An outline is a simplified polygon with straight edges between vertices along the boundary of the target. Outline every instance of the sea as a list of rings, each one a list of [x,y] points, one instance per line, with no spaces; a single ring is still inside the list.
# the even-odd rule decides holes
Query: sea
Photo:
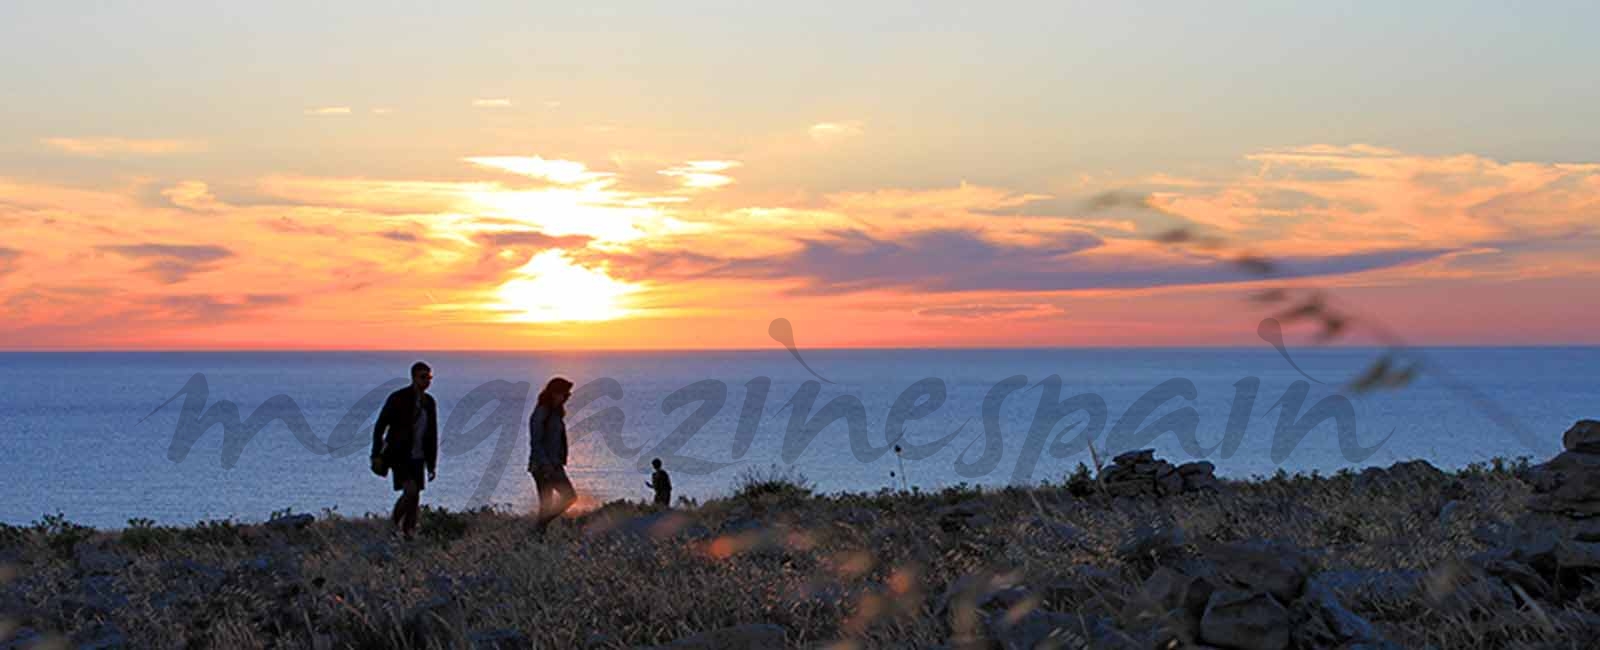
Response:
[[[423,493],[424,504],[451,509],[487,507],[527,512],[537,504],[527,467],[527,418],[539,390],[552,376],[568,377],[579,387],[567,414],[571,443],[568,471],[587,508],[615,500],[649,501],[649,460],[662,458],[679,499],[704,500],[729,495],[744,481],[777,476],[802,481],[823,493],[942,489],[963,484],[993,487],[1062,481],[1076,469],[1133,449],[1150,448],[1170,463],[1209,461],[1223,478],[1338,471],[1420,458],[1447,470],[1496,458],[1544,460],[1560,451],[1560,435],[1578,419],[1600,417],[1600,347],[1424,348],[1405,352],[1421,364],[1410,382],[1358,391],[1350,383],[1390,352],[1379,348],[1336,347],[1280,350],[1264,345],[1240,348],[763,350],[672,352],[0,352],[0,522],[21,526],[53,514],[97,528],[122,528],[133,518],[175,525],[215,520],[260,521],[284,512],[353,515],[388,512],[395,496],[389,481],[369,471],[372,428],[382,396],[403,385],[414,360],[431,364],[442,429],[437,478]]]

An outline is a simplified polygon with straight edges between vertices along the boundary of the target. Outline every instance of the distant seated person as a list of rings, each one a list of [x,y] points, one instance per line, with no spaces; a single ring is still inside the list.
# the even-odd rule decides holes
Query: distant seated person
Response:
[[[664,469],[661,459],[657,458],[652,460],[652,465],[654,469],[651,479],[646,485],[654,490],[654,504],[663,507],[670,507],[672,487],[670,476]]]

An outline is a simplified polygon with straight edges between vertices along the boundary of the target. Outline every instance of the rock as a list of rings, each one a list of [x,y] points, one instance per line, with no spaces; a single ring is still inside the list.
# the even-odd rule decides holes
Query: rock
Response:
[[[1201,638],[1205,643],[1242,650],[1282,650],[1288,647],[1290,636],[1290,612],[1270,594],[1231,590],[1214,593],[1206,607],[1201,623]]]
[[[769,624],[747,624],[715,630],[676,640],[663,647],[670,648],[706,650],[761,650],[786,647],[786,629],[780,626]]]
[[[1522,589],[1531,596],[1540,598],[1549,596],[1552,592],[1550,584],[1546,580],[1530,567],[1515,561],[1496,557],[1489,559],[1478,564],[1479,568],[1487,574],[1500,579],[1508,585],[1514,585]]]
[[[267,527],[277,530],[295,530],[302,529],[315,522],[315,515],[302,513],[283,516],[270,519],[267,523]]]
[[[1440,509],[1437,517],[1439,525],[1443,528],[1452,528],[1461,520],[1465,517],[1465,506],[1460,500],[1451,500],[1444,504]]]
[[[1600,519],[1586,519],[1575,521],[1571,528],[1571,539],[1583,542],[1600,542]]]
[[[1216,562],[1219,574],[1230,581],[1248,588],[1269,593],[1282,602],[1290,602],[1299,597],[1312,567],[1310,558],[1294,545],[1282,542],[1253,540],[1245,542],[1212,546],[1205,554],[1207,558]]]
[[[110,574],[119,572],[130,564],[130,560],[116,553],[108,551],[90,543],[81,542],[73,548],[76,567],[80,573],[88,575],[99,574]]]
[[[1140,595],[1149,602],[1160,605],[1163,611],[1177,607],[1181,604],[1189,581],[1189,577],[1167,567],[1158,567],[1144,582],[1140,587]]]
[[[1200,474],[1199,475],[1183,476],[1184,492],[1217,491],[1221,489],[1222,483],[1212,475]]]
[[[1165,465],[1165,467],[1159,468],[1155,481],[1157,493],[1163,496],[1177,495],[1184,491],[1185,481],[1183,477],[1176,469],[1169,465]]]
[[[1563,434],[1562,442],[1564,450],[1593,454],[1600,454],[1600,421],[1586,419],[1577,422]]]
[[[1580,574],[1592,574],[1600,571],[1600,543],[1569,540],[1562,540],[1556,548],[1556,560],[1562,571],[1570,571]]]
[[[1338,599],[1332,590],[1322,583],[1312,583],[1307,589],[1302,601],[1304,608],[1331,632],[1331,638],[1324,640],[1332,643],[1302,643],[1308,647],[1323,647],[1351,642],[1367,642],[1379,639],[1379,635],[1371,623],[1347,609]]]
[[[1575,451],[1566,451],[1559,454],[1553,459],[1530,470],[1531,483],[1537,496],[1529,501],[1528,506],[1530,510],[1557,514],[1577,518],[1582,518],[1600,515],[1600,454]]]
[[[417,647],[455,647],[465,630],[465,611],[456,600],[448,596],[440,596],[421,602],[406,613],[402,620],[402,629],[410,644]]]
[[[1179,467],[1154,458],[1154,450],[1146,449],[1120,454],[1114,458],[1112,464],[1102,471],[1099,477],[1109,495],[1121,497],[1168,496],[1196,490],[1215,490],[1219,485],[1214,476],[1214,464],[1204,461],[1187,463]]]
[[[1553,573],[1556,569],[1557,548],[1561,541],[1553,530],[1541,528],[1516,527],[1508,531],[1500,547],[1505,550],[1508,558],[1527,565],[1542,573]]]
[[[1332,590],[1343,599],[1361,602],[1373,602],[1391,605],[1412,602],[1417,598],[1423,573],[1415,570],[1381,571],[1347,570],[1321,572],[1311,580]]]
[[[952,533],[956,533],[985,527],[993,523],[993,519],[986,513],[987,507],[977,500],[971,500],[958,504],[940,508],[934,512],[942,530]]]
[[[1114,497],[1136,497],[1147,496],[1153,493],[1154,489],[1153,484],[1147,480],[1134,478],[1129,480],[1108,480],[1105,484],[1106,492]]]
[[[1186,542],[1184,531],[1176,525],[1159,527],[1143,524],[1134,529],[1119,546],[1116,552],[1118,558],[1135,565],[1154,561],[1157,564],[1180,557],[1183,553],[1183,546]]]
[[[1356,489],[1384,489],[1431,484],[1446,480],[1449,476],[1426,461],[1420,459],[1396,463],[1387,468],[1370,467],[1360,473],[1353,482]]]
[[[1072,566],[1067,572],[1042,581],[1035,591],[1042,597],[1044,604],[1058,610],[1068,610],[1077,611],[1087,609],[1086,604],[1108,593],[1114,593],[1119,590],[1122,580],[1116,573],[1091,565],[1081,564]]]
[[[1213,463],[1205,461],[1197,461],[1182,464],[1177,467],[1178,474],[1182,477],[1183,485],[1183,491],[1187,492],[1206,491],[1215,491],[1220,489],[1221,483],[1215,476],[1215,467]]]
[[[510,629],[497,629],[485,631],[477,631],[467,635],[467,645],[473,650],[526,650],[533,647],[531,640],[521,631]]]
[[[1466,562],[1452,560],[1441,563],[1426,575],[1423,582],[1428,600],[1442,613],[1449,615],[1466,614],[1472,612],[1496,612],[1515,606],[1514,597],[1509,589],[1499,580],[1485,575]]]
[[[1114,465],[1131,466],[1141,463],[1149,463],[1155,460],[1155,449],[1144,449],[1125,452],[1114,457],[1112,461]]]

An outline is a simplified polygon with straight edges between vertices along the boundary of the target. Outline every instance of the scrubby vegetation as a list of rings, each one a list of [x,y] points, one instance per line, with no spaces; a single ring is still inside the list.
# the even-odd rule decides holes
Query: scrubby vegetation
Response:
[[[179,529],[133,519],[123,531],[93,532],[53,516],[33,526],[0,528],[0,607],[7,619],[0,632],[102,646],[221,648],[626,647],[665,643],[715,631],[728,647],[872,647],[976,646],[985,638],[1006,647],[1181,647],[1200,633],[1189,600],[1240,587],[1229,567],[1252,544],[1271,542],[1263,585],[1247,582],[1283,604],[1288,647],[1322,647],[1363,642],[1369,647],[1584,647],[1600,627],[1600,593],[1586,575],[1536,594],[1510,580],[1491,582],[1462,566],[1488,549],[1526,512],[1525,466],[1496,462],[1449,475],[1417,463],[1361,474],[1280,476],[1167,497],[1111,497],[1083,471],[1039,487],[985,490],[964,486],[936,492],[818,495],[805,479],[774,469],[742,476],[733,496],[670,512],[618,501],[569,519],[535,541],[528,515],[492,509],[461,513],[427,509],[417,541],[395,541],[381,518],[282,514],[261,525],[214,522]]]

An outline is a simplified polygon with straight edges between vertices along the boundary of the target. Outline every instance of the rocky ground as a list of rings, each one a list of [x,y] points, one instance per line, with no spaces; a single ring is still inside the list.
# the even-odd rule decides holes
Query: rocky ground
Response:
[[[216,522],[170,529],[135,520],[126,531],[96,532],[53,518],[0,532],[0,647],[386,648],[669,647],[681,648],[866,647],[1081,648],[1588,648],[1600,630],[1600,497],[1600,423],[1585,421],[1566,433],[1562,455],[1535,467],[1495,463],[1448,474],[1419,461],[1333,476],[1280,476],[1245,482],[1217,480],[1206,462],[1173,466],[1146,452],[1125,453],[1099,474],[1028,489],[820,496],[783,479],[749,483],[732,497],[666,513],[620,502],[566,521],[540,542],[530,538],[528,517],[504,512],[425,512],[423,537],[407,544],[391,540],[381,519],[283,514],[262,525]]]

